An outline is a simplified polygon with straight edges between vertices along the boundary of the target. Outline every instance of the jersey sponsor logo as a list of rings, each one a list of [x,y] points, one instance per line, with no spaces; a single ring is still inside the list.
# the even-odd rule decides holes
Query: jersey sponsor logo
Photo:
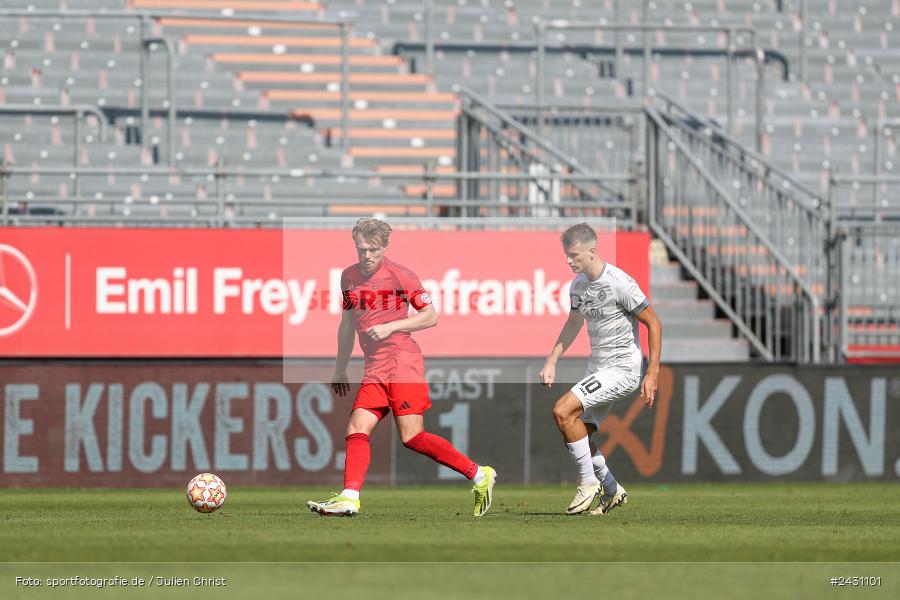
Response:
[[[603,308],[597,307],[585,307],[581,309],[581,311],[585,318],[589,320],[597,320],[604,316]]]
[[[342,290],[342,305],[346,311],[354,307],[363,310],[373,310],[378,309],[385,310],[401,308],[404,304],[410,302],[410,291],[400,289],[396,290],[390,290],[354,289]],[[414,291],[412,301],[417,301],[423,295],[415,296]],[[414,302],[414,305],[423,305],[428,303]]]
[[[608,458],[620,446],[628,454],[639,473],[647,478],[659,473],[663,463],[666,431],[670,402],[674,387],[674,377],[671,367],[661,366],[658,378],[658,391],[654,403],[652,433],[649,448],[630,428],[643,412],[644,399],[638,393],[623,418],[613,414],[606,415],[598,431],[609,436],[601,448],[602,454]]]

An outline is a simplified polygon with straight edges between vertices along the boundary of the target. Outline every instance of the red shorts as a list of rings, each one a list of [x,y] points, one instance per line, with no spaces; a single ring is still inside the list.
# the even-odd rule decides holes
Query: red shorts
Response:
[[[393,383],[367,383],[362,385],[358,392],[352,409],[366,409],[382,418],[392,411],[396,417],[411,414],[422,414],[431,407],[428,384],[424,382],[397,382]]]
[[[371,357],[367,360],[361,385],[352,409],[362,408],[369,410],[382,418],[390,411],[399,416],[410,414],[422,414],[431,407],[429,388],[425,376],[424,360],[420,353],[394,352],[388,355]]]

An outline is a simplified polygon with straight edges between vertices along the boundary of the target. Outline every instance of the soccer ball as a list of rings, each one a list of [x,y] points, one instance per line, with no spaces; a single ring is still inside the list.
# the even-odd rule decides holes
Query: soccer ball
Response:
[[[224,482],[217,476],[211,473],[202,473],[195,476],[189,483],[186,490],[187,500],[196,511],[203,513],[211,513],[223,506],[227,498],[227,491]]]

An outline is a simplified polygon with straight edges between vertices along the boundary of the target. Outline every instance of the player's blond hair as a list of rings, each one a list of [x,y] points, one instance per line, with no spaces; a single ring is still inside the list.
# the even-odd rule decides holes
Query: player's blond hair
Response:
[[[595,230],[588,223],[579,223],[568,228],[561,236],[561,240],[564,248],[567,248],[575,244],[582,243],[596,243],[597,238]]]
[[[379,242],[382,247],[386,247],[389,241],[389,237],[392,231],[391,226],[385,222],[379,219],[368,217],[363,217],[358,220],[352,231],[352,235],[355,240],[357,235],[361,235],[366,241],[375,240]]]

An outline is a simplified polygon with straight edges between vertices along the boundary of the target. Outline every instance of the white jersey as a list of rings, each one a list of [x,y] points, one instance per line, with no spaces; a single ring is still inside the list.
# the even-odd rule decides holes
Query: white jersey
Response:
[[[617,367],[640,376],[642,364],[642,357],[638,323],[635,317],[649,305],[647,298],[633,278],[620,269],[607,263],[597,280],[590,281],[585,274],[579,274],[572,283],[570,293],[572,310],[578,310],[586,319],[591,347],[591,358],[587,372],[595,371],[602,367]]]

